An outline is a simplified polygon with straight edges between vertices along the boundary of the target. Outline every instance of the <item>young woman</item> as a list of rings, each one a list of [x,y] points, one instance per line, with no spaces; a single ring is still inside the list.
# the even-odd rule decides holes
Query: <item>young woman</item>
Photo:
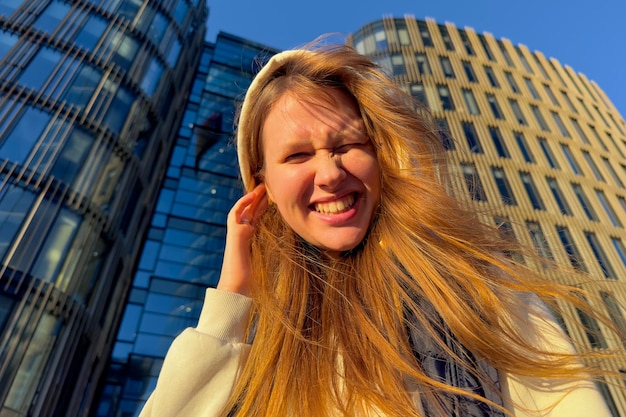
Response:
[[[594,370],[585,368],[569,341],[555,323],[544,303],[559,296],[585,307],[571,290],[546,281],[502,255],[512,246],[449,194],[444,152],[430,122],[416,110],[411,99],[389,81],[371,61],[346,47],[287,51],[273,57],[255,78],[245,97],[238,124],[237,143],[243,182],[248,193],[235,204],[229,215],[224,261],[218,289],[209,289],[197,329],[187,329],[172,344],[153,394],[141,416],[404,416],[530,416],[599,417],[610,416],[591,379]]]

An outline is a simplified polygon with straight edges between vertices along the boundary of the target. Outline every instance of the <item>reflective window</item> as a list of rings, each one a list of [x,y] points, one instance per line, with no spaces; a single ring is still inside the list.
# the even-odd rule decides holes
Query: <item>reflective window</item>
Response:
[[[542,150],[547,161],[551,168],[560,169],[560,166],[549,145],[546,139],[542,138],[538,138],[539,145]]]
[[[556,178],[550,177],[546,177],[546,180],[554,198],[560,210],[561,214],[568,215],[572,215],[571,209],[557,182]]]
[[[157,11],[148,29],[147,34],[149,38],[156,46],[160,46],[165,33],[169,23],[166,17],[162,13]]]
[[[561,90],[561,95],[569,108],[572,112],[577,114],[578,112],[576,108],[574,106],[568,95],[566,91]]]
[[[119,4],[118,9],[117,7],[116,13],[125,18],[132,21],[135,17],[141,6],[144,0],[122,0]]]
[[[67,255],[69,249],[72,244],[79,225],[81,218],[76,214],[67,209],[62,209],[48,231],[44,242],[36,258],[36,260],[31,272],[35,276],[39,277],[47,281],[55,282],[61,267],[68,258]]]
[[[129,70],[134,60],[139,48],[139,42],[131,35],[117,31],[110,33],[104,43],[109,50],[113,51],[111,58],[111,60],[125,70]]]
[[[445,57],[441,56],[440,58],[440,62],[443,73],[446,78],[455,78],[455,75],[450,61],[448,57]]]
[[[529,163],[534,163],[535,159],[525,139],[525,138],[521,132],[513,132],[517,143],[520,150],[523,156],[525,161]]]
[[[597,215],[585,193],[580,184],[572,183],[571,185],[574,192],[584,212],[588,219],[594,221],[598,221]]]
[[[550,81],[551,79],[546,71],[544,67],[540,61],[537,55],[533,53],[531,53],[531,57],[532,56],[544,79]]]
[[[543,257],[547,259],[553,259],[552,251],[551,250],[540,225],[538,222],[531,221],[527,221],[526,224],[528,231],[534,246],[539,254]]]
[[[72,81],[63,98],[65,100],[81,109],[85,107],[93,95],[102,77],[102,72],[99,70],[87,64],[83,64],[75,78]]]
[[[507,147],[505,142],[503,139],[499,129],[493,126],[489,126],[489,131],[495,148],[499,156],[505,158],[509,158],[510,154]]]
[[[52,2],[44,11],[34,23],[33,26],[37,29],[47,33],[52,33],[57,27],[70,10],[72,8],[68,4],[57,0]]]
[[[2,156],[12,161],[23,163],[32,150],[35,144],[50,121],[51,117],[49,113],[28,106],[19,119],[8,133],[4,135],[0,151]]]
[[[474,164],[466,163],[462,163],[461,166],[465,183],[470,196],[473,200],[482,201],[486,201],[487,199],[484,189],[476,168]]]
[[[62,326],[61,319],[54,316],[46,312],[41,316],[24,355],[3,405],[6,407],[19,412],[19,415],[26,415],[30,407],[41,379],[51,353],[61,332]]]
[[[616,274],[609,261],[595,233],[587,231],[584,234],[591,249],[606,278],[617,278]]]
[[[613,145],[618,152],[621,157],[624,158],[625,158],[625,156],[621,149],[616,142],[610,132],[605,132],[607,137],[609,140]]]
[[[626,266],[626,247],[623,243],[621,239],[617,237],[613,237],[611,238],[613,246],[617,253],[624,266]]]
[[[559,226],[555,226],[555,227],[560,240],[570,262],[570,264],[575,268],[587,272],[584,262],[580,253],[575,243],[569,230],[566,226]]]
[[[602,148],[605,152],[609,152],[609,151],[603,139],[602,139],[593,125],[588,125],[588,126],[597,142]]]
[[[18,80],[18,82],[36,90],[40,90],[47,79],[54,72],[53,70],[60,61],[62,56],[60,52],[54,50],[43,46],[37,53],[30,62],[27,68],[23,72]]]
[[[91,15],[86,21],[84,25],[76,37],[74,41],[76,44],[90,50],[94,48],[100,38],[108,25],[107,21],[96,15]]]
[[[0,15],[4,15],[8,17],[11,16],[16,9],[23,4],[23,0],[3,0],[1,1],[0,2]]]
[[[611,319],[617,328],[626,333],[626,318],[625,318],[621,307],[614,296],[614,295],[605,291],[600,291],[600,295],[603,301]],[[626,340],[622,339],[622,345],[626,348]]]
[[[405,25],[400,26],[397,22],[396,24],[396,28],[398,39],[400,43],[400,45],[404,46],[412,44],[411,43],[411,42],[408,30]]]
[[[392,71],[393,75],[405,75],[406,73],[406,67],[404,61],[403,55],[401,54],[393,54],[391,57]]]
[[[14,46],[18,39],[18,37],[14,35],[4,31],[0,31],[0,60],[4,58],[4,57],[10,50]],[[0,8],[1,11],[1,5]]]
[[[529,172],[520,171],[519,174],[532,206],[536,210],[545,210],[545,207],[541,197],[535,185],[531,175]]]
[[[68,184],[72,184],[76,178],[79,172],[84,166],[84,162],[93,145],[94,140],[93,136],[79,127],[74,127],[71,131],[68,136],[57,159],[54,163],[53,167],[50,173],[60,180]]]
[[[170,49],[169,53],[167,57],[167,62],[170,67],[173,68],[175,67],[181,50],[181,44],[177,37],[170,48]]]
[[[501,199],[504,204],[509,205],[517,205],[516,200],[509,183],[507,178],[503,169],[499,167],[492,167],[492,174],[495,182],[500,193]]]
[[[479,138],[473,123],[469,122],[463,122],[462,125],[463,130],[470,152],[477,153],[483,153],[483,149]]]
[[[474,96],[472,91],[469,89],[462,89],[462,92],[466,106],[470,115],[479,115],[480,111],[477,104]]]
[[[128,91],[125,87],[113,85],[114,84],[108,81],[106,82],[105,87],[106,89],[107,84],[111,91],[116,89],[117,90],[113,99],[107,111],[103,121],[112,131],[119,133],[130,112],[131,107],[137,97]]]
[[[441,140],[443,145],[446,150],[452,150],[456,149],[453,139],[450,134],[450,129],[447,120],[442,118],[436,118],[435,120],[439,128],[438,130],[438,134]]]
[[[141,84],[142,89],[148,96],[152,96],[157,87],[162,75],[163,68],[159,61],[154,56],[147,71]]]
[[[374,30],[374,39],[376,50],[387,50],[388,46],[385,30],[383,27],[380,27]]]
[[[174,18],[178,24],[178,26],[182,28],[185,18],[189,8],[187,2],[184,0],[178,0],[178,2],[175,9],[173,13]]]
[[[22,188],[11,185],[7,185],[0,190],[0,259],[3,259],[7,251],[24,220],[28,214],[34,200],[35,195],[31,192]]]

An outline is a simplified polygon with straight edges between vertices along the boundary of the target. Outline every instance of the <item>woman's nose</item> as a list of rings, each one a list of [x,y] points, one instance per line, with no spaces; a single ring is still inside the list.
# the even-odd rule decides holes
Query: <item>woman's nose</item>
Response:
[[[329,154],[320,157],[316,168],[317,169],[315,177],[315,185],[322,187],[334,188],[344,180],[347,174],[341,163],[341,157],[337,155]]]

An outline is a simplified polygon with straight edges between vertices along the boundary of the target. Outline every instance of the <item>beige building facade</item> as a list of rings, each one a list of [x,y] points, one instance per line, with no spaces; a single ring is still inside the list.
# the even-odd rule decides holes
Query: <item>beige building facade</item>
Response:
[[[606,310],[617,325],[626,328],[626,289],[623,281],[626,275],[626,123],[610,100],[597,84],[575,70],[522,45],[515,45],[506,39],[497,39],[488,33],[477,33],[472,29],[406,16],[402,18],[387,17],[364,26],[348,38],[348,43],[386,69],[398,84],[429,109],[437,122],[451,161],[451,170],[457,173],[456,191],[469,198],[489,223],[496,224],[525,244],[535,247],[540,255],[576,269],[581,274],[551,275],[552,279],[586,288],[594,294],[597,307]],[[561,305],[562,326],[585,349],[625,349],[626,341],[616,340],[600,323],[567,305]],[[614,416],[626,416],[626,399],[623,394],[623,381],[615,379],[599,385]],[[626,374],[626,361],[608,360],[601,365]]]

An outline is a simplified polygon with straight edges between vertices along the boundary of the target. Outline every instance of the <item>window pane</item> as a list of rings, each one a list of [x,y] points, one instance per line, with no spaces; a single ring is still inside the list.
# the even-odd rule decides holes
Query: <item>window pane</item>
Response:
[[[6,253],[14,238],[27,215],[33,202],[35,197],[33,193],[22,188],[9,185],[0,191],[0,259],[4,259]]]
[[[49,114],[43,111],[28,106],[26,111],[22,113],[20,118],[1,145],[0,150],[4,158],[23,163],[32,150],[36,142],[48,124],[51,118]]]

